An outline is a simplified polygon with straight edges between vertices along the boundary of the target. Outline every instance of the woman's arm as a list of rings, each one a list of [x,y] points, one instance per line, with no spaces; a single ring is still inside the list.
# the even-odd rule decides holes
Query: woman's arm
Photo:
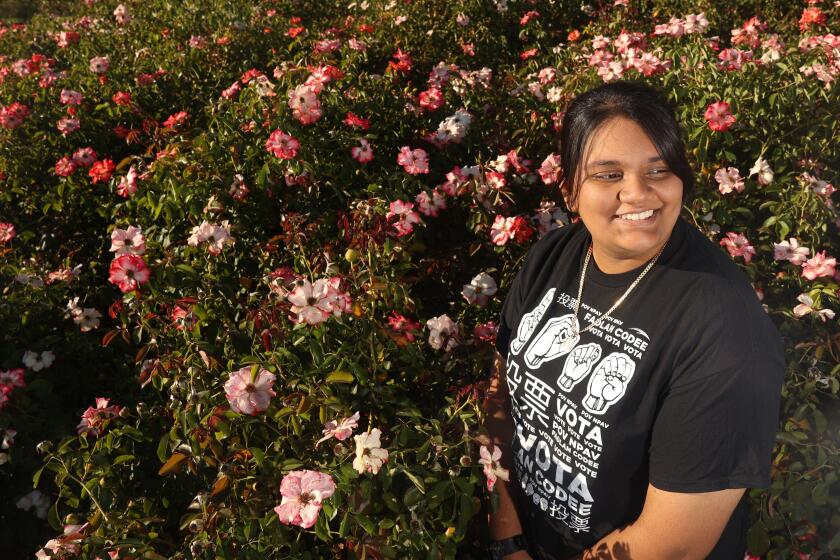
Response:
[[[649,484],[642,513],[636,521],[624,527],[613,531],[587,550],[576,556],[572,560],[646,560],[650,559],[685,560],[703,560],[716,544],[745,490],[741,488],[701,493],[679,493],[660,490]]]
[[[510,443],[513,437],[514,426],[509,414],[510,402],[507,385],[504,376],[505,359],[496,351],[491,373],[490,385],[484,407],[486,418],[484,424],[494,444],[502,450],[502,456],[500,462],[504,468],[511,470],[510,453]],[[501,479],[497,479],[495,486],[498,497],[498,510],[489,514],[489,524],[491,537],[496,540],[512,537],[523,533],[513,498],[514,486]],[[506,560],[527,560],[531,557],[525,551],[506,556]]]

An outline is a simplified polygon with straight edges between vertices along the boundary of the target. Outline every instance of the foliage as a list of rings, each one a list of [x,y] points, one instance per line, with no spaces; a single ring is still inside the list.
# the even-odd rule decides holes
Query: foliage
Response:
[[[42,9],[27,25],[0,29],[0,109],[18,102],[29,109],[19,126],[0,128],[0,222],[13,224],[17,235],[0,245],[0,371],[23,367],[24,352],[52,351],[56,362],[45,369],[26,367],[25,386],[12,389],[0,411],[0,432],[18,430],[0,468],[1,517],[3,557],[28,556],[68,525],[76,525],[61,546],[82,549],[85,557],[214,558],[450,558],[479,546],[491,501],[479,461],[482,382],[492,360],[492,327],[502,300],[499,293],[484,306],[461,291],[481,271],[508,287],[530,242],[529,234],[568,224],[555,184],[537,170],[556,149],[556,129],[566,102],[618,71],[592,64],[593,40],[604,35],[616,61],[630,57],[613,41],[626,39],[658,57],[649,77],[623,65],[624,76],[660,86],[677,108],[698,181],[697,194],[683,212],[716,243],[728,232],[744,234],[757,254],[748,261],[731,248],[785,338],[788,366],[770,490],[751,490],[753,524],[748,534],[751,553],[767,558],[840,557],[837,396],[840,386],[837,274],[775,257],[774,246],[793,237],[814,254],[838,255],[838,217],[831,185],[839,180],[837,68],[837,6],[824,5],[825,21],[799,25],[804,5],[704,2],[710,30],[678,36],[654,34],[654,26],[698,12],[696,1],[650,0],[619,5],[562,1],[321,2],[206,0],[124,2],[100,1]],[[301,469],[328,473],[337,486],[310,529],[281,524],[276,513],[282,477]],[[111,233],[131,226],[142,229],[150,279],[123,293],[112,277]],[[355,439],[317,443],[326,424],[358,413],[357,435],[379,429],[389,457],[378,473],[355,468]],[[230,374],[249,365],[275,376],[269,407],[249,415],[232,411],[224,390]],[[13,504],[32,489],[31,480],[49,498],[48,527]],[[725,131],[712,130],[703,116],[709,104],[726,101],[736,119]],[[299,141],[295,155],[274,155],[265,145],[277,129]],[[403,146],[428,153],[428,173],[396,162]],[[746,22],[747,61],[719,57]],[[714,175],[729,166],[739,171],[744,187],[724,195]],[[89,146],[98,164],[75,163],[64,177],[59,162]],[[305,282],[332,279],[330,287],[297,303]],[[496,231],[497,216],[524,218],[510,237]],[[293,111],[288,94],[305,83],[321,90],[295,93],[311,98]],[[767,185],[749,171],[762,157],[774,173]],[[86,408],[105,395],[112,400],[85,413],[90,430],[72,430]],[[431,137],[460,108],[470,114],[436,138]],[[369,141],[374,158],[365,164],[350,151]],[[59,101],[62,88],[82,94],[79,106]],[[108,71],[93,73],[90,59],[108,56]],[[79,119],[79,130],[61,133],[60,119]],[[78,31],[79,40],[62,47],[60,31]],[[444,103],[437,109],[427,96],[436,83]],[[794,307],[808,294],[813,312]],[[348,111],[370,121],[368,129],[348,117]],[[435,192],[446,208],[428,209]],[[443,314],[459,325],[450,333]]]

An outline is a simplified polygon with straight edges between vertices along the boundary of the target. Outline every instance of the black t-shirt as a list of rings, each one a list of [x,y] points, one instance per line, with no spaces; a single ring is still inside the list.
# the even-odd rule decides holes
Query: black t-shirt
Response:
[[[688,493],[768,486],[771,454],[774,443],[784,369],[782,338],[759,302],[747,278],[730,258],[681,217],[659,259],[627,298],[602,324],[569,341],[580,275],[591,237],[582,221],[548,233],[532,247],[503,304],[496,348],[505,358],[515,432],[511,448],[512,481],[523,489],[519,513],[535,558],[564,559],[587,548],[617,528],[638,519],[649,483],[661,490]],[[578,319],[581,330],[608,310],[646,266],[619,274],[604,274],[590,257]],[[744,556],[747,506],[745,495],[709,558],[741,560]]]

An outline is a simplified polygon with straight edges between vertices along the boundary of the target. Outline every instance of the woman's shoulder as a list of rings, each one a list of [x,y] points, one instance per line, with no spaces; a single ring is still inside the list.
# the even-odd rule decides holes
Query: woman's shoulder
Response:
[[[580,239],[585,235],[586,231],[582,221],[578,221],[573,223],[554,229],[546,233],[540,238],[530,247],[526,260],[536,259],[540,260],[544,258],[556,258],[566,247]]]
[[[719,244],[709,238],[695,226],[686,220],[681,218],[678,225],[682,230],[680,234],[682,240],[679,248],[666,267],[689,281],[693,293],[709,298],[720,299],[729,296],[739,299],[749,295],[751,299],[757,300],[755,292],[747,275]]]
[[[709,274],[713,278],[734,278],[746,280],[746,275],[718,243],[709,238],[697,227],[684,218],[680,218],[680,224],[684,233],[684,242],[681,253],[683,265],[690,266],[692,270]]]
[[[705,339],[719,352],[725,347],[729,347],[744,358],[751,356],[754,360],[757,353],[765,353],[769,347],[780,347],[781,339],[777,329],[765,310],[749,278],[737,263],[721,248],[691,224],[686,224],[686,238],[676,265],[682,274],[690,275],[690,281],[684,284],[685,292],[683,312],[690,320],[696,335],[693,340]]]
[[[527,286],[529,291],[550,281],[554,273],[558,268],[562,269],[565,262],[579,252],[574,249],[581,244],[586,232],[581,221],[549,231],[531,245],[518,267],[517,278],[515,282],[522,286]]]

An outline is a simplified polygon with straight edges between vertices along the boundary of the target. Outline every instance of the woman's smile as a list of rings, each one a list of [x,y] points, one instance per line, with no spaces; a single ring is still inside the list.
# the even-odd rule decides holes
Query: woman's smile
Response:
[[[614,219],[618,219],[623,223],[642,226],[651,224],[657,219],[658,210],[651,209],[643,211],[631,212],[616,215]]]

